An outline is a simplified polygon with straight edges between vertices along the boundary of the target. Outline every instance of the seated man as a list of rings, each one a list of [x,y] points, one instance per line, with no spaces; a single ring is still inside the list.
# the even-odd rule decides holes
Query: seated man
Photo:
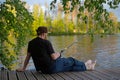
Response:
[[[39,27],[36,31],[37,31],[37,37],[30,41],[28,45],[28,52],[25,60],[24,63],[23,67],[19,69],[16,70],[19,71],[23,71],[25,70],[30,59],[31,56],[33,60],[33,62],[37,71],[42,71],[42,73],[50,74],[55,73],[69,71],[79,71],[94,70],[94,65],[95,67],[96,62],[91,62],[93,61],[89,60],[85,63],[81,61],[79,61],[71,57],[67,58],[62,58],[60,57],[60,53],[55,53],[54,49],[53,48],[51,43],[47,40],[46,41],[47,33],[47,28],[45,27],[41,27],[43,26]]]

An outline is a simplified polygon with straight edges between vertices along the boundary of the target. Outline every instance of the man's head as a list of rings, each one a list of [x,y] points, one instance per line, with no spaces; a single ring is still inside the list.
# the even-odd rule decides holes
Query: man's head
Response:
[[[37,31],[36,29],[37,35],[42,35],[40,34],[47,33],[48,32],[46,27],[42,26],[38,27]]]
[[[36,31],[38,36],[43,36],[47,37],[47,32],[48,32],[46,27],[42,26],[38,27],[38,29]]]

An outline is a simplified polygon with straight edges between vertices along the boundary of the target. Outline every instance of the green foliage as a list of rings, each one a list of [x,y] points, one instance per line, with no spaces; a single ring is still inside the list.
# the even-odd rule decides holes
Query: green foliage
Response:
[[[16,59],[17,59],[17,56],[15,55],[18,55],[21,48],[26,44],[26,41],[27,37],[25,36],[29,36],[31,32],[31,27],[30,29],[33,19],[31,15],[24,6],[25,6],[25,2],[21,2],[20,0],[6,0],[6,2],[4,2],[4,3],[0,5],[0,31],[1,29],[0,34],[0,59],[5,66],[10,69],[11,69],[12,65],[14,64]],[[11,38],[14,38],[12,41]],[[12,49],[7,49],[10,48]]]
[[[109,17],[109,12],[106,12],[108,11],[104,8],[104,4],[108,4],[110,8],[114,9],[118,7],[118,5],[120,2],[120,0],[60,0],[61,4],[63,5],[63,9],[65,13],[68,13],[70,11],[72,12],[76,7],[74,6],[78,6],[77,9],[78,12],[77,16],[78,14],[77,18],[81,20],[81,18],[83,23],[83,21],[87,24],[89,24],[88,18],[91,16],[92,16],[91,18],[96,22],[94,23],[96,28],[91,28],[89,25],[90,29],[87,28],[87,32],[88,34],[92,34],[96,33],[96,30],[94,29],[97,29],[97,33],[100,33],[101,35],[101,29],[102,31],[103,32],[107,34],[112,33],[113,27],[113,20],[110,20]],[[55,8],[56,6],[57,8],[56,4],[57,0],[53,0],[50,5],[51,5],[51,9]],[[87,10],[88,11],[90,15],[86,15],[83,13]]]
[[[42,8],[38,5],[37,4],[33,6],[33,10],[32,15],[34,19],[32,26],[32,29],[34,33],[35,36],[36,33],[36,29],[40,26],[46,26],[44,18],[44,14]]]
[[[75,2],[79,0],[72,0],[73,1],[73,3],[69,3],[70,0],[64,0],[66,1],[61,0],[61,3],[64,3],[65,6],[68,6],[64,9],[62,9],[58,4],[57,7],[58,11],[57,15],[55,14],[50,15],[49,11],[45,11],[45,13],[44,14],[39,5],[34,5],[33,13],[34,21],[33,25],[34,31],[35,31],[37,27],[42,25],[43,26],[47,26],[49,30],[50,34],[58,35],[59,34],[88,34],[92,35],[97,34],[112,34],[117,33],[116,30],[119,27],[115,27],[118,25],[115,25],[117,21],[114,20],[116,19],[110,19],[110,16],[106,9],[103,8],[103,4],[100,3],[107,3],[105,2],[89,0],[86,0],[82,5],[78,7],[78,6],[76,7],[77,4],[80,4],[84,2]],[[74,18],[77,16],[73,16],[73,18],[71,14],[74,12],[68,12],[70,11],[74,11],[76,9],[76,13],[78,16],[75,21]],[[56,5],[56,0],[51,3],[51,7]],[[62,10],[64,10],[66,13],[63,17]],[[55,18],[51,16],[56,15]],[[71,8],[71,6],[74,6],[74,8]],[[50,12],[57,10],[55,9]],[[95,4],[90,4],[91,2]],[[39,6],[37,7],[35,9],[35,6]],[[71,4],[70,6],[69,8],[69,4]],[[78,11],[80,12],[77,13],[77,11]],[[54,13],[57,11],[53,12]]]
[[[55,19],[54,21],[53,19],[52,25],[52,29],[51,33],[57,33],[55,34],[60,33],[65,33],[65,28],[64,24],[63,19]]]

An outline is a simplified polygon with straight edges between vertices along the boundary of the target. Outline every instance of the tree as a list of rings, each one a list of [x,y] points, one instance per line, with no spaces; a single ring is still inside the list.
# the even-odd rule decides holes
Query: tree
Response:
[[[64,12],[67,13],[68,13],[68,11],[72,12],[75,8],[76,5],[78,5],[78,11],[77,9],[78,13],[78,18],[83,20],[85,23],[89,21],[86,21],[90,19],[88,19],[89,17],[85,15],[83,15],[83,14],[86,9],[90,14],[91,16],[92,14],[92,19],[94,19],[94,23],[97,24],[98,27],[97,28],[98,30],[102,30],[101,29],[105,32],[103,33],[109,33],[112,29],[113,28],[108,28],[113,25],[112,21],[113,20],[109,19],[109,12],[104,8],[104,4],[108,4],[110,8],[114,9],[118,7],[118,5],[120,2],[120,0],[60,0],[60,1],[63,6]],[[51,3],[51,9],[55,8],[56,6],[57,0],[53,0]],[[87,33],[93,35],[93,32],[94,34],[96,30],[93,29],[95,28],[89,28],[91,29],[88,29]],[[69,7],[65,7],[68,6],[68,2],[69,3]],[[100,33],[101,33],[101,31],[97,31]]]
[[[52,21],[51,10],[50,12],[49,7],[47,3],[45,3],[45,8],[46,8],[44,13],[44,17],[47,28],[48,26],[48,30],[51,34],[52,28]],[[52,15],[53,15],[53,14],[52,13]]]
[[[117,18],[114,13],[110,12],[109,19],[111,19],[113,23],[113,28],[112,26],[113,30],[112,28],[112,33],[118,33],[118,23]]]
[[[26,43],[27,39],[26,36],[28,36],[32,33],[31,30],[31,26],[33,19],[30,12],[28,12],[28,10],[24,7],[26,3],[25,2],[21,2],[21,0],[6,0],[6,2],[4,2],[4,3],[0,5],[0,31],[1,29],[0,34],[0,59],[3,64],[9,69],[11,69],[13,64],[16,63],[17,57],[17,56],[19,53],[21,49]],[[10,49],[7,48],[9,47]]]
[[[42,8],[40,7],[41,6],[36,4],[33,6],[33,10],[32,15],[34,19],[32,27],[34,34],[35,36],[36,32],[35,34],[36,29],[40,26],[46,26],[44,18],[44,14]]]

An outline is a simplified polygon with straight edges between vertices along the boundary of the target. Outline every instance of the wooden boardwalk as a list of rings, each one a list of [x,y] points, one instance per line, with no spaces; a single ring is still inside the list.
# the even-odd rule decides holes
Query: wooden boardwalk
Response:
[[[109,69],[97,70],[93,71],[77,72],[69,72],[59,73],[48,75],[50,74],[44,74],[37,72],[33,70],[27,70],[24,72],[9,71],[7,70],[0,71],[0,80],[120,80],[120,68],[112,68],[114,69]]]

